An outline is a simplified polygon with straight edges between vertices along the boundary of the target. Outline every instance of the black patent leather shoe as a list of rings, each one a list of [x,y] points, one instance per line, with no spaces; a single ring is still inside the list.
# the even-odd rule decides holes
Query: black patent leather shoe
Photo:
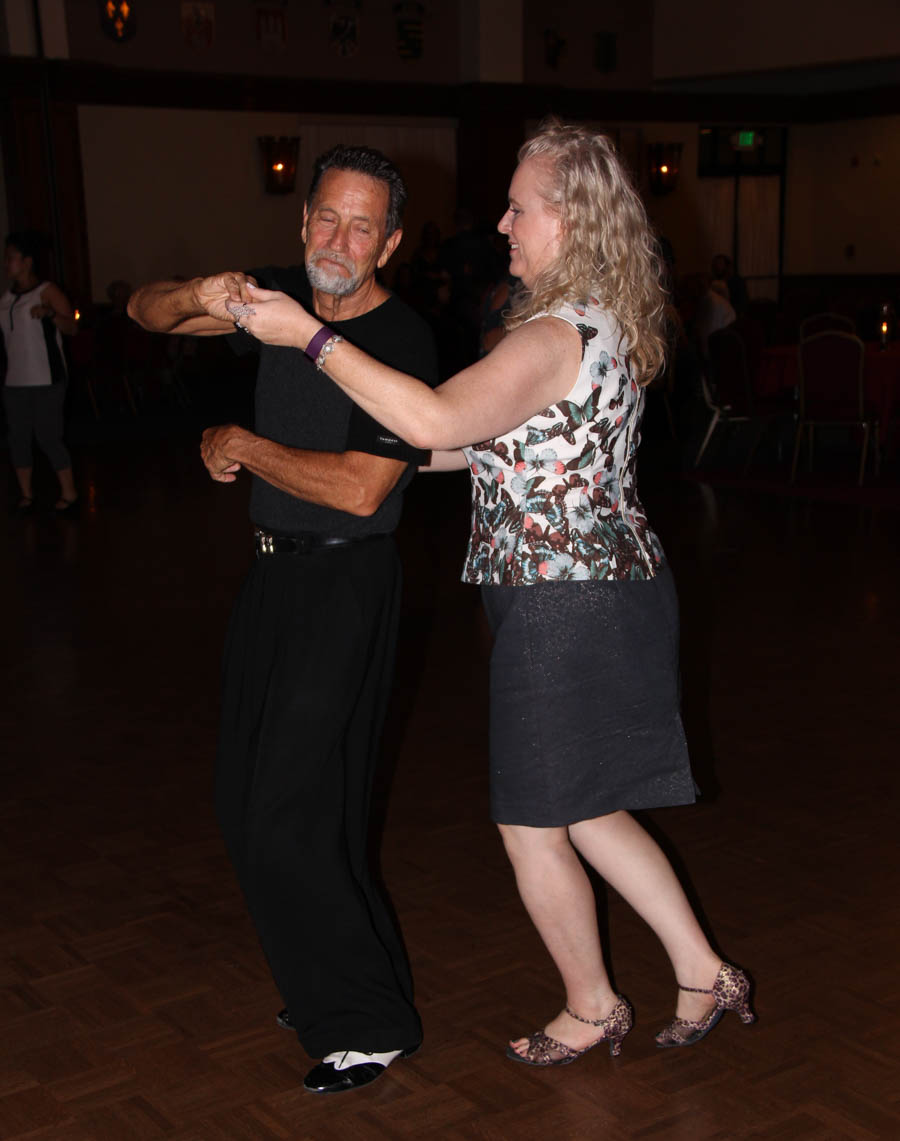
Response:
[[[291,1019],[288,1009],[285,1006],[276,1016],[276,1022],[279,1027],[288,1030],[295,1030],[295,1026]]]
[[[328,1055],[306,1075],[303,1084],[305,1089],[311,1092],[327,1094],[351,1091],[372,1083],[382,1075],[390,1064],[398,1058],[407,1058],[419,1049],[417,1045],[400,1051],[383,1053],[352,1051],[341,1051]]]

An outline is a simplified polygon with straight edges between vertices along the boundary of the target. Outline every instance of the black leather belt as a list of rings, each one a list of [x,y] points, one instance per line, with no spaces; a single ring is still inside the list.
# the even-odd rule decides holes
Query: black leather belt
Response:
[[[271,533],[256,529],[254,533],[254,543],[257,557],[279,554],[306,555],[316,551],[358,545],[362,543],[385,538],[385,535],[378,534],[356,537],[331,536],[312,532],[303,532],[288,536]]]

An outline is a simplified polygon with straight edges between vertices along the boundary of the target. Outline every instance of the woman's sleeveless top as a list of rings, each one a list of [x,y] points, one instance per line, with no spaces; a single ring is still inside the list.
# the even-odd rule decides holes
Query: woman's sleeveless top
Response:
[[[48,284],[43,282],[23,294],[7,290],[0,298],[0,327],[4,339],[7,358],[6,387],[27,387],[45,386],[65,381],[67,377],[61,335],[52,318],[33,318],[30,310],[41,303],[41,294]]]
[[[547,581],[651,579],[665,557],[636,494],[635,467],[644,403],[644,391],[632,379],[628,356],[622,351],[619,324],[592,299],[584,305],[563,304],[551,314],[574,325],[582,340],[582,360],[577,380],[565,399],[533,415],[528,422],[500,437],[465,448],[472,481],[472,529],[462,580],[481,584],[526,585]]]

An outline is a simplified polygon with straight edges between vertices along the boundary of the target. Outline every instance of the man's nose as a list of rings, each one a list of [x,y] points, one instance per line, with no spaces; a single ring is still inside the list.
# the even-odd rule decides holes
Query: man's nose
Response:
[[[348,247],[349,241],[349,228],[344,226],[339,225],[334,228],[328,242],[328,248],[338,250],[344,250]]]

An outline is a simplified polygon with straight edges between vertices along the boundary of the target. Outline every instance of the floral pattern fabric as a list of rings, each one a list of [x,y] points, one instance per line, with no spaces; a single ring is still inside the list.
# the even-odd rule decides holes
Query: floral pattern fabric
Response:
[[[645,394],[632,378],[628,356],[621,351],[618,324],[591,298],[585,305],[564,304],[551,314],[572,324],[582,337],[582,362],[576,382],[564,400],[535,414],[527,423],[498,438],[465,448],[472,484],[472,526],[463,581],[501,585],[527,585],[543,581],[651,579],[664,556],[636,494],[635,466]]]

